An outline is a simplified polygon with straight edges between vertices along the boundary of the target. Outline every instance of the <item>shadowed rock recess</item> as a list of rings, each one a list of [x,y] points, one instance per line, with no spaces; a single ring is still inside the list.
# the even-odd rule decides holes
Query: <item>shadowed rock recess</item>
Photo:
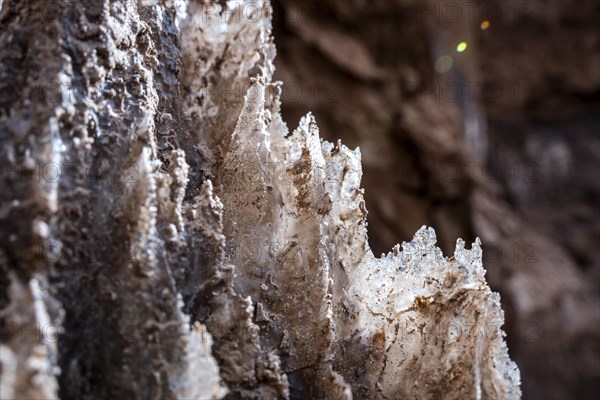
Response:
[[[218,399],[292,399],[520,398],[520,372],[507,355],[499,297],[486,286],[479,240],[468,250],[460,239],[452,258],[444,258],[431,228],[421,228],[411,241],[376,259],[368,246],[360,151],[322,141],[315,120],[309,113],[290,134],[280,115],[280,83],[271,81],[275,51],[271,30],[271,5],[265,1],[228,2],[167,1],[3,1],[0,28],[1,137],[0,233],[1,398],[70,399]]]

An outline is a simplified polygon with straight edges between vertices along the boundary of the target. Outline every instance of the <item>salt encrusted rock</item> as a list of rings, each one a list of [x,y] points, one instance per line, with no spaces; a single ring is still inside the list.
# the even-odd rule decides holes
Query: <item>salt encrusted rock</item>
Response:
[[[259,79],[250,88],[223,165],[219,190],[224,206],[224,232],[228,239],[228,252],[237,257],[236,289],[260,303],[262,327],[261,336],[268,346],[279,350],[294,393],[319,397],[335,392],[344,393],[351,387],[357,397],[401,398],[405,397],[430,398],[443,395],[453,398],[473,397],[514,398],[520,396],[518,368],[508,358],[501,328],[503,321],[498,295],[492,293],[485,282],[479,241],[473,244],[473,250],[466,250],[462,241],[458,241],[454,257],[448,261],[435,246],[436,238],[432,229],[421,228],[412,242],[378,259],[373,256],[367,244],[364,202],[360,188],[360,152],[320,141],[315,121],[310,115],[301,120],[299,128],[287,138],[269,128],[264,106],[265,84]],[[356,365],[357,355],[368,363]],[[338,379],[337,371],[346,379],[346,383]]]
[[[2,162],[17,172],[2,176],[1,191],[0,317],[3,325],[33,321],[61,326],[58,344],[45,346],[29,341],[21,343],[15,330],[1,337],[2,390],[17,397],[68,398],[332,398],[519,398],[519,371],[509,359],[500,329],[503,319],[498,297],[485,284],[479,242],[467,251],[459,240],[453,259],[443,258],[431,229],[422,228],[411,241],[376,259],[367,245],[366,210],[362,196],[360,151],[321,141],[315,119],[308,114],[290,135],[279,113],[279,85],[271,82],[275,52],[270,32],[271,7],[267,1],[228,2],[224,11],[217,2],[148,1],[105,1],[90,9],[62,0],[51,4],[6,2],[0,41],[7,54],[0,65],[0,77],[25,82],[26,88],[1,100]],[[24,95],[35,85],[50,85],[57,80],[68,87],[56,102],[32,101]],[[70,173],[51,180],[37,180],[30,172],[51,162],[68,165]],[[58,254],[35,249],[57,244]],[[51,15],[48,20],[23,16]]]
[[[43,290],[38,279],[31,279],[28,285],[23,285],[11,272],[10,277],[11,284],[8,289],[9,302],[0,312],[3,323],[3,343],[0,347],[0,370],[2,374],[0,381],[0,392],[3,398],[15,398],[56,399],[58,387],[55,374],[61,372],[55,367],[56,359],[56,340],[58,333],[55,325],[50,322]]]

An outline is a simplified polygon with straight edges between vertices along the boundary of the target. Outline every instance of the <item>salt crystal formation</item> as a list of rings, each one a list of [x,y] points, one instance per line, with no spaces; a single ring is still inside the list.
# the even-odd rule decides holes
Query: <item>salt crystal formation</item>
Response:
[[[275,50],[270,33],[271,8],[267,1],[219,2],[147,1],[97,1],[92,8],[78,2],[6,2],[2,6],[0,78],[23,84],[1,100],[2,164],[12,171],[0,180],[0,252],[1,385],[3,397],[57,398],[270,398],[387,399],[414,398],[520,398],[519,371],[508,357],[502,331],[503,317],[498,295],[491,292],[485,281],[479,241],[468,251],[460,239],[453,258],[443,258],[432,229],[423,227],[411,241],[376,259],[367,245],[366,210],[362,195],[360,151],[321,141],[315,120],[309,113],[290,135],[279,113],[279,83],[271,83]],[[30,89],[54,85],[60,89],[52,100],[31,98]],[[50,164],[66,169],[54,179],[39,179]]]

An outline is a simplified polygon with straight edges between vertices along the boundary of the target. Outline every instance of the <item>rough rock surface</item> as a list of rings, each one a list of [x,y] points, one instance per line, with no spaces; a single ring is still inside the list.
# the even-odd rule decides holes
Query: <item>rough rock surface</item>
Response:
[[[1,11],[0,128],[2,174],[0,183],[0,320],[2,328],[0,361],[2,397],[85,399],[110,398],[334,398],[520,398],[519,370],[508,357],[502,331],[503,315],[498,297],[486,285],[479,241],[469,251],[459,239],[453,258],[444,258],[431,228],[420,228],[413,240],[376,259],[368,246],[360,151],[322,141],[315,120],[309,113],[290,134],[280,115],[280,84],[271,82],[275,50],[271,36],[271,8],[269,2],[99,1],[5,1]]]

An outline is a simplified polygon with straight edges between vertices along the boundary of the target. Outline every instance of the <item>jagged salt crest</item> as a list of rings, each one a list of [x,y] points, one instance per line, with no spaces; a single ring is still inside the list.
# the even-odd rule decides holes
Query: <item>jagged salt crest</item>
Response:
[[[341,144],[321,143],[315,121],[310,114],[301,120],[299,127],[287,138],[270,130],[265,119],[264,100],[251,101],[248,95],[223,164],[234,170],[224,170],[219,193],[223,201],[225,232],[229,242],[229,253],[236,253],[238,264],[237,287],[260,304],[266,315],[274,316],[269,340],[275,349],[283,347],[276,339],[278,333],[296,353],[284,357],[284,364],[293,369],[336,358],[335,348],[348,339],[339,332],[359,332],[358,348],[374,347],[380,359],[366,377],[372,392],[385,397],[405,396],[432,397],[440,390],[451,397],[471,396],[475,397],[514,398],[520,396],[518,368],[507,357],[501,329],[503,318],[497,294],[491,292],[485,281],[479,239],[466,251],[463,240],[458,240],[454,258],[446,259],[436,244],[434,229],[422,227],[412,240],[381,258],[374,257],[367,244],[365,210],[360,187],[360,153],[350,151]],[[314,372],[322,378],[304,377],[308,385],[337,373],[335,369]],[[346,384],[336,380],[338,390],[343,393],[355,385],[348,373]],[[275,290],[284,306],[269,304],[269,290]],[[353,311],[354,320],[346,318],[335,305],[340,303]],[[259,78],[250,89],[264,94],[266,84]],[[343,274],[347,283],[341,288],[335,288],[342,273],[334,266],[343,264]],[[261,167],[267,164],[275,164],[275,176],[269,177]],[[286,280],[299,279],[296,285],[280,291]],[[266,258],[264,248],[269,242],[278,244]],[[319,170],[334,179],[319,180]],[[303,318],[313,329],[297,326]],[[303,305],[294,310],[285,299]],[[287,256],[298,248],[302,249],[292,260]],[[324,328],[330,339],[318,338]],[[247,237],[252,237],[254,246],[248,246]]]
[[[267,346],[280,354],[284,370],[319,394],[329,396],[335,391],[342,398],[350,398],[349,390],[379,398],[417,397],[432,398],[442,393],[449,398],[475,397],[520,398],[518,368],[508,357],[502,330],[503,316],[498,297],[485,283],[479,239],[467,251],[462,240],[458,240],[454,257],[447,259],[437,247],[434,229],[422,227],[412,241],[380,258],[374,257],[367,243],[366,210],[360,186],[360,151],[321,141],[314,116],[308,114],[289,137],[279,114],[279,99],[266,103],[265,93],[276,86],[270,83],[270,74],[263,71],[248,89],[231,141],[224,155],[223,169],[217,172],[217,193],[223,202],[224,232],[228,241],[228,255],[237,262],[236,288],[243,294],[250,296],[260,310],[265,323],[260,335]],[[365,375],[358,378],[352,368],[352,352],[370,360],[359,372]],[[326,386],[321,382],[336,382]]]

